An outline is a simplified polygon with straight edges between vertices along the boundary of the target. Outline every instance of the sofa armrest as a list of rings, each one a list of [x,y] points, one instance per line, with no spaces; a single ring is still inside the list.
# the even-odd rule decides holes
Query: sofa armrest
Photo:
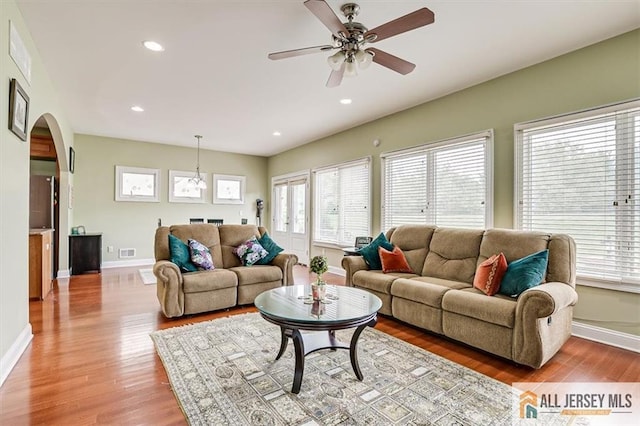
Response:
[[[167,318],[178,317],[184,315],[184,302],[183,279],[181,271],[177,265],[167,260],[161,260],[156,262],[153,268],[153,272],[157,279],[157,296],[164,314]]]
[[[523,312],[525,305],[527,306],[527,312],[535,313],[537,318],[543,318],[551,315],[568,306],[572,306],[576,304],[578,299],[577,293],[573,287],[564,283],[558,282],[549,282],[544,284],[528,289],[519,296],[518,301],[517,311]]]
[[[516,308],[516,319],[514,331],[512,358],[515,362],[535,368],[539,368],[555,354],[571,335],[572,306],[577,302],[578,296],[574,288],[567,284],[560,282],[549,282],[525,291],[518,298]]]
[[[343,268],[346,272],[345,285],[349,286],[353,286],[352,282],[352,278],[354,274],[358,271],[363,270],[368,270],[368,267],[363,257],[361,256],[344,256],[341,263]]]
[[[283,274],[283,285],[294,285],[293,268],[298,262],[298,259],[296,255],[288,253],[280,253],[272,260],[271,264],[278,267],[282,270]]]

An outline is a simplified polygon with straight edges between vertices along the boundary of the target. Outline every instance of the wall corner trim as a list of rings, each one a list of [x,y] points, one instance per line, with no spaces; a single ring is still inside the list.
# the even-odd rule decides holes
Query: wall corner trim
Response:
[[[1,387],[9,375],[32,340],[33,336],[31,324],[28,323],[11,346],[7,352],[0,360],[0,387]]]

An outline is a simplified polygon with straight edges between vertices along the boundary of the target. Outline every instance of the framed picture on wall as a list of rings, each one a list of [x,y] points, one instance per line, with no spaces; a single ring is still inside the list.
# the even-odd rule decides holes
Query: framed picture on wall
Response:
[[[18,136],[21,140],[26,141],[27,137],[28,127],[29,97],[15,78],[10,81],[9,102],[9,117],[8,124],[11,131]]]

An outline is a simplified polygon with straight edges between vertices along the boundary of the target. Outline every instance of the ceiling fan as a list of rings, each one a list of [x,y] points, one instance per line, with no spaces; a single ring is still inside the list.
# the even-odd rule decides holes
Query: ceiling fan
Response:
[[[359,5],[352,3],[345,3],[340,9],[348,21],[343,24],[325,0],[306,0],[304,4],[332,33],[332,44],[297,49],[272,53],[268,54],[269,59],[276,60],[320,52],[328,52],[339,48],[338,52],[328,57],[328,62],[331,67],[332,71],[326,84],[327,87],[335,87],[340,85],[344,76],[356,76],[358,67],[363,70],[373,62],[405,75],[414,70],[415,64],[373,47],[365,48],[365,44],[374,43],[399,34],[433,23],[435,19],[433,12],[425,7],[369,30],[362,23],[352,21],[358,14],[360,9]]]

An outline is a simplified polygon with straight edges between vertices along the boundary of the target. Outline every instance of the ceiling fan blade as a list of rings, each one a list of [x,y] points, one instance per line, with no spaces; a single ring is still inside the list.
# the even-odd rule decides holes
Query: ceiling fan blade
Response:
[[[298,56],[332,50],[334,47],[330,45],[324,45],[322,46],[317,46],[304,48],[285,51],[270,53],[268,56],[269,59],[276,60],[288,58]]]
[[[376,42],[432,23],[436,20],[433,12],[427,8],[422,8],[413,12],[389,22],[388,22],[368,31],[364,34],[365,40],[373,34],[377,36],[372,42]]]
[[[326,87],[336,87],[340,85],[344,75],[345,68],[345,64],[343,63],[340,68],[339,70],[332,70],[332,71],[326,84]]]
[[[323,0],[306,0],[304,4],[333,34],[335,36],[339,38],[344,38],[349,32],[328,4]]]
[[[416,65],[393,55],[375,48],[369,48],[365,49],[374,53],[373,61],[381,65],[399,73],[405,75],[411,72],[415,69]]]

